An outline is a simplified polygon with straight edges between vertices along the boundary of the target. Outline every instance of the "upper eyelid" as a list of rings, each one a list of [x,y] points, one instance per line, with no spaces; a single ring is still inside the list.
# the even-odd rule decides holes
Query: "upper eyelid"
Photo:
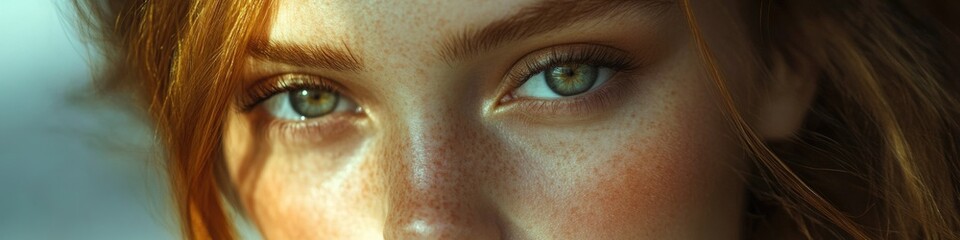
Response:
[[[626,51],[609,46],[597,44],[579,43],[558,45],[541,48],[524,55],[509,68],[508,73],[500,85],[507,87],[510,91],[501,91],[501,98],[516,88],[532,75],[537,73],[554,64],[568,62],[596,61],[614,65],[605,67],[610,67],[617,71],[628,69],[634,66],[636,60]],[[302,73],[283,73],[261,79],[246,88],[238,100],[238,104],[244,112],[250,111],[260,103],[277,93],[299,87],[318,87],[326,88],[344,95],[344,89],[337,85],[336,81],[312,74]]]
[[[511,89],[520,86],[527,78],[544,70],[554,64],[590,61],[602,61],[616,66],[604,66],[610,67],[617,71],[628,71],[636,66],[637,60],[627,52],[610,46],[594,44],[566,44],[568,45],[546,47],[532,52],[526,55],[516,62],[510,69],[506,79]]]
[[[322,77],[309,74],[299,73],[285,73],[266,78],[246,88],[244,92],[237,100],[242,112],[248,112],[264,101],[281,92],[292,90],[297,88],[316,87],[322,88],[336,92],[342,95],[344,91],[342,87],[338,86],[335,82]]]

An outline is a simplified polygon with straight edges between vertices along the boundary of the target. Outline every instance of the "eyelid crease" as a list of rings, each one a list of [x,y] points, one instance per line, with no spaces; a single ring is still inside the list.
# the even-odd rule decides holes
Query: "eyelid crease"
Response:
[[[331,82],[320,77],[306,74],[292,73],[288,73],[266,78],[265,80],[259,81],[254,85],[246,89],[244,93],[240,95],[241,97],[237,99],[237,106],[240,106],[241,112],[248,112],[252,110],[261,103],[278,94],[288,91],[307,88],[317,88],[338,93],[342,93],[341,88]]]

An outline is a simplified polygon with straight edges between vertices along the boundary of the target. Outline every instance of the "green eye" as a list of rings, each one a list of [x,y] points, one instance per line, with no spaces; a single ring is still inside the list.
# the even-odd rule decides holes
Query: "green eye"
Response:
[[[598,78],[599,67],[582,64],[563,64],[547,69],[546,73],[545,80],[549,88],[558,95],[563,96],[571,96],[580,94],[585,92],[593,87]]]
[[[518,87],[514,94],[518,97],[526,97],[540,99],[556,99],[576,96],[587,93],[596,89],[610,79],[614,72],[612,68],[585,64],[569,63],[555,65],[533,75],[526,79],[522,85]]]
[[[321,89],[301,89],[299,90],[291,91],[289,94],[289,99],[290,105],[294,111],[302,117],[309,118],[319,117],[330,113],[335,110],[341,97],[337,93],[329,90]]]
[[[342,112],[353,112],[358,113],[362,110],[347,94],[343,94],[333,83],[315,76],[300,74],[286,74],[272,78],[256,88],[251,90],[256,96],[250,99],[258,99],[254,104],[247,108],[258,107],[264,110],[277,119],[291,121],[303,121],[315,118],[322,118]]]

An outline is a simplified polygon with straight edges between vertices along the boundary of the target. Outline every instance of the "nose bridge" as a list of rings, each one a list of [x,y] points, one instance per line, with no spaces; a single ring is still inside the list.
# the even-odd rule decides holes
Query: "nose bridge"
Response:
[[[389,190],[387,219],[385,225],[385,236],[389,239],[428,239],[488,236],[492,239],[499,234],[496,218],[490,205],[486,203],[479,188],[481,174],[477,167],[483,157],[473,149],[473,145],[488,140],[481,137],[482,127],[465,114],[439,104],[423,104],[419,110],[409,111],[396,123],[397,127],[387,138],[391,143],[384,143],[393,156],[385,160],[386,184]]]
[[[470,172],[464,171],[468,166],[475,163],[466,146],[470,141],[480,141],[466,136],[471,127],[465,125],[463,120],[449,115],[457,115],[453,113],[443,113],[434,111],[435,116],[412,117],[405,135],[409,145],[407,159],[400,163],[408,165],[410,170],[408,178],[413,185],[412,190],[420,191],[445,190],[442,192],[459,191],[468,186],[472,177]]]

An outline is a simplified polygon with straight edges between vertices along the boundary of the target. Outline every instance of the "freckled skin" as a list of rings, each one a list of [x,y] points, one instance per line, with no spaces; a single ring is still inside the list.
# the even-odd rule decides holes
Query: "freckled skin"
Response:
[[[535,0],[365,2],[279,0],[270,40],[346,44],[368,64],[364,71],[344,73],[313,69],[293,69],[339,80],[353,95],[347,95],[365,109],[362,115],[335,126],[343,129],[315,135],[278,134],[263,114],[230,113],[225,128],[225,155],[230,175],[248,215],[267,239],[739,239],[744,187],[737,174],[745,168],[737,143],[716,105],[712,84],[705,74],[679,9],[674,9],[654,21],[651,13],[614,22],[576,24],[568,30],[539,36],[501,47],[460,66],[451,66],[437,56],[437,43],[449,33],[486,24]],[[612,94],[604,108],[590,109],[582,120],[539,119],[520,109],[495,110],[504,69],[528,52],[555,44],[601,42],[649,60],[642,68],[625,76],[622,94]],[[283,73],[291,68],[268,69],[252,61],[248,68]],[[731,69],[735,78],[749,78],[750,69]],[[734,21],[716,16],[704,15],[704,22]]]

